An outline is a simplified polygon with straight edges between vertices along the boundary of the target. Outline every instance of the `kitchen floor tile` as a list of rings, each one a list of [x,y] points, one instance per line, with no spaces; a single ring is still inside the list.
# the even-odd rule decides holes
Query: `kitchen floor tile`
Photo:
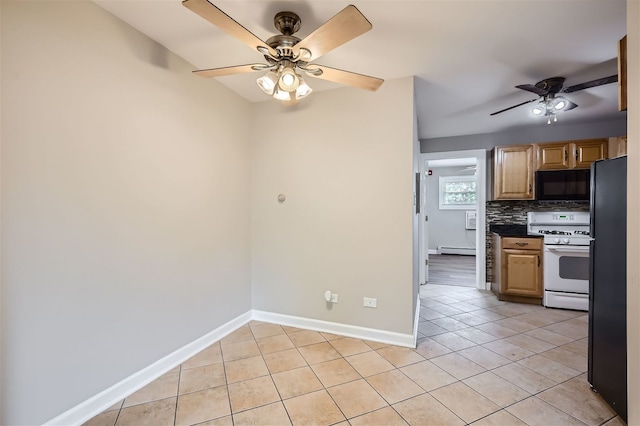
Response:
[[[288,349],[294,348],[295,346],[287,335],[283,333],[283,334],[276,335],[257,339],[256,341],[259,348],[262,354],[266,354],[274,352],[282,351]]]
[[[281,400],[271,376],[266,376],[231,384],[228,385],[229,398],[232,411],[234,413],[254,408]]]
[[[446,425],[566,425],[577,424],[621,426],[622,422],[598,394],[592,391],[586,379],[588,316],[584,312],[550,309],[539,306],[498,301],[491,292],[462,286],[426,285],[420,287],[421,309],[416,349],[260,321],[251,321],[169,371],[151,383],[108,407],[83,426],[194,424],[201,426],[225,426],[257,424],[298,425],[323,424],[336,426],[441,424]]]
[[[387,403],[364,379],[355,381],[332,387],[327,390],[340,409],[348,419],[385,407]]]
[[[306,346],[298,348],[300,353],[309,365],[315,364],[336,359],[341,358],[340,353],[336,351],[332,345],[328,342],[323,342],[315,344]]]
[[[180,373],[177,371],[172,371],[161,376],[157,379],[125,398],[123,408],[167,398],[178,396],[178,386]]]
[[[564,426],[582,426],[585,424],[547,403],[533,396],[506,408],[507,411],[528,425],[535,426],[563,425]]]
[[[234,414],[232,424],[236,426],[270,424],[282,426],[286,426],[292,424],[282,402],[278,402],[249,410]]]
[[[397,368],[423,361],[425,358],[419,354],[413,349],[395,346],[388,346],[376,351],[381,356]]]
[[[430,361],[450,374],[460,380],[486,371],[486,369],[457,353],[452,353],[431,359]]]
[[[369,426],[373,425],[388,426],[408,426],[407,422],[391,407],[386,407],[348,420],[351,426]]]
[[[394,370],[368,377],[366,380],[390,405],[412,397],[416,396],[425,392],[424,390],[399,370]]]
[[[455,414],[466,422],[470,423],[501,409],[500,407],[462,382],[458,382],[435,390],[429,393]]]
[[[290,370],[275,374],[272,377],[278,391],[282,399],[287,399],[304,394],[323,389],[324,387],[313,372],[309,367],[301,367],[301,368]]]
[[[540,392],[557,384],[558,383],[526,367],[516,363],[512,363],[492,370],[492,372],[522,389],[532,394]]]
[[[283,401],[283,402],[294,426],[317,425],[331,425],[346,419],[334,401],[325,389],[314,392]]]
[[[512,361],[492,351],[481,346],[476,346],[458,351],[457,353],[474,362],[482,367],[489,370],[495,368],[511,363]]]
[[[365,377],[394,369],[394,366],[381,356],[381,355],[374,351],[371,351],[349,356],[345,358],[362,377]]]
[[[393,405],[393,407],[403,418],[409,425],[434,425],[461,426],[466,423],[432,396],[428,394],[424,394]]]
[[[493,402],[501,407],[506,407],[514,403],[529,397],[530,393],[520,388],[506,380],[489,371],[463,380],[464,383],[479,393],[485,396]]]
[[[226,385],[225,372],[225,366],[222,364],[212,364],[206,366],[189,369],[185,369],[180,372],[179,390],[179,394],[189,393],[204,390],[210,388]]]
[[[227,380],[229,384],[259,377],[268,375],[269,371],[262,356],[254,356],[256,357],[245,358],[225,363],[225,368]]]
[[[311,368],[326,388],[352,381],[357,380],[361,378],[360,374],[344,359],[340,357],[340,359],[312,365]]]
[[[181,395],[178,398],[176,415],[175,420],[175,425],[190,425],[225,416],[231,414],[229,403],[229,398],[226,386],[218,387],[197,392]]]
[[[123,408],[120,412],[116,425],[121,426],[130,426],[147,425],[152,426],[173,425],[176,413],[176,398],[174,397]]]
[[[477,421],[472,423],[473,426],[526,426],[527,424],[522,421],[505,410],[501,410],[496,412]]]

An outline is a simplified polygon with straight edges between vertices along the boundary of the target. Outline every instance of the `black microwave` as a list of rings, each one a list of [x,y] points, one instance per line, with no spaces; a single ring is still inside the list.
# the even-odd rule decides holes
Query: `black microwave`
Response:
[[[536,187],[536,200],[558,200],[581,201],[589,201],[590,197],[590,169],[570,169],[566,170],[547,170],[537,171],[535,175]]]

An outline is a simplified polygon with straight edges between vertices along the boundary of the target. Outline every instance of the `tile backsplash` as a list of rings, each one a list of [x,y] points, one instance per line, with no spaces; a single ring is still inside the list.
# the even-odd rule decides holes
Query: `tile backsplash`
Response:
[[[502,201],[487,201],[486,206],[486,279],[489,284],[493,281],[492,271],[493,263],[491,234],[489,230],[491,225],[496,224],[511,225],[515,224],[520,225],[526,225],[527,221],[527,213],[530,211],[589,211],[589,202],[559,201],[527,201],[523,200],[511,201],[500,200]]]

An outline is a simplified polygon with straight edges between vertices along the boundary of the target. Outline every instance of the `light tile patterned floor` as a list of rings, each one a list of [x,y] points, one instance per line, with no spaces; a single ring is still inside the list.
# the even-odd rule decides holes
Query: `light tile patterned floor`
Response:
[[[466,287],[429,285],[421,287],[421,320],[419,324],[419,344],[415,350],[267,323],[251,322],[89,421],[86,425],[295,425],[465,425],[625,425],[607,404],[591,390],[587,381],[587,315],[582,312],[547,309],[538,306],[500,302],[489,292]]]

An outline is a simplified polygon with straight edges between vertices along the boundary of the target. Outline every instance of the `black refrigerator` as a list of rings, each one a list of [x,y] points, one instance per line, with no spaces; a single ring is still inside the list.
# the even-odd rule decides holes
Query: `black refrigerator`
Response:
[[[588,380],[593,389],[603,397],[625,422],[627,422],[627,347],[626,330],[626,228],[627,194],[626,176],[627,172],[627,158],[623,157],[597,161],[591,165],[591,193],[590,200],[591,230],[589,286]]]

